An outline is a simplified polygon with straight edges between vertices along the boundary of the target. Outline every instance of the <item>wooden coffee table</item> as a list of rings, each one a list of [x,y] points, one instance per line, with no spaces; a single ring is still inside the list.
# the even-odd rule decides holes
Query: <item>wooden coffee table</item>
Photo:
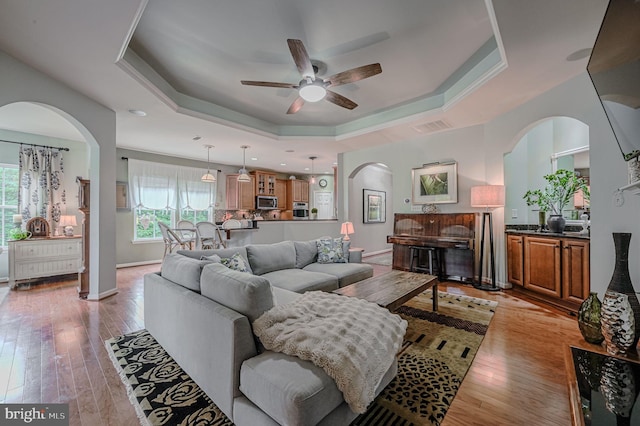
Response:
[[[438,281],[436,276],[425,274],[395,270],[379,276],[374,277],[360,281],[333,291],[333,293],[363,299],[375,303],[392,311],[394,311],[407,301],[426,290],[432,287],[433,295],[433,312],[437,311],[438,305],[438,299],[437,295],[438,287]]]

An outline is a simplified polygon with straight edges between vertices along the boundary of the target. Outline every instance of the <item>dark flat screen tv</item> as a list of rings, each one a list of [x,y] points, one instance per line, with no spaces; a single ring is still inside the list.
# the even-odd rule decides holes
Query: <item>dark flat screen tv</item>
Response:
[[[625,161],[627,161],[640,156],[640,0],[610,0],[609,4],[587,66],[587,70],[602,104]]]

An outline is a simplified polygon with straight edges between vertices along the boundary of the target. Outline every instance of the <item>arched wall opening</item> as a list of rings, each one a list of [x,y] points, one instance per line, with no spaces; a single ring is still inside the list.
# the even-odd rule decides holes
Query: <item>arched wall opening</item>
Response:
[[[0,74],[2,78],[3,87],[0,91],[0,107],[17,102],[31,102],[51,109],[69,121],[82,135],[89,147],[88,166],[91,189],[90,197],[92,226],[90,231],[91,239],[89,300],[97,300],[116,293],[115,242],[115,201],[116,127],[115,112],[80,93],[0,51]]]
[[[372,162],[359,165],[348,175],[347,196],[347,205],[345,221],[351,221],[354,225],[355,234],[350,236],[353,247],[366,247],[369,254],[387,251],[392,247],[386,241],[386,236],[393,234],[393,171],[385,164]],[[383,201],[385,205],[381,208],[384,218],[371,220],[365,223],[365,205],[372,194],[375,199]]]

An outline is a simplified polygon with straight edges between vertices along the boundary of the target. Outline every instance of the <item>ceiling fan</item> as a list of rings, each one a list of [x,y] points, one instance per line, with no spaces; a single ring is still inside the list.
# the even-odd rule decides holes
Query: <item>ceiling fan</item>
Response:
[[[288,109],[287,114],[293,114],[299,111],[306,102],[316,102],[324,99],[339,106],[352,110],[358,106],[355,102],[335,92],[327,89],[334,87],[358,81],[382,73],[381,65],[377,63],[362,66],[341,72],[324,79],[316,76],[313,66],[306,49],[301,40],[293,39],[288,39],[287,42],[294,61],[302,77],[301,81],[297,84],[259,81],[253,81],[241,80],[242,85],[298,89],[298,96]]]

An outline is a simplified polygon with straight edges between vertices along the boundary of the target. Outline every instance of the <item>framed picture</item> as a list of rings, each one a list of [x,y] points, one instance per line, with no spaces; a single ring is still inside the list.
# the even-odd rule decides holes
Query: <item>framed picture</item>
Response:
[[[412,200],[413,204],[457,203],[457,162],[449,163],[437,163],[425,165],[420,168],[416,168],[412,169]]]
[[[382,191],[363,189],[364,215],[363,223],[384,223],[386,220],[386,193]]]
[[[116,182],[116,210],[129,210],[130,208],[128,185],[128,182]]]

